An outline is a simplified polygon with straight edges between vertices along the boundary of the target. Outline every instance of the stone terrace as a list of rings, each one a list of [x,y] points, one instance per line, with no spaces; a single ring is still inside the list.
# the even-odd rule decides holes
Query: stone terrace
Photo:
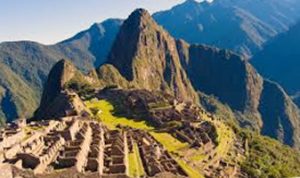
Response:
[[[108,177],[125,178],[129,176],[128,154],[133,151],[133,144],[137,144],[142,165],[147,177],[156,177],[164,174],[173,175],[177,177],[187,177],[187,174],[164,148],[161,144],[154,139],[150,134],[144,131],[128,128],[121,128],[118,130],[108,130],[103,124],[87,118],[77,116],[63,118],[58,121],[46,121],[29,123],[26,129],[33,127],[41,127],[42,129],[34,131],[29,135],[21,137],[9,146],[5,147],[5,153],[11,152],[10,156],[4,155],[0,163],[0,167],[7,165],[13,166],[21,171],[26,171],[31,174],[41,176],[53,175],[58,172],[75,172],[86,176],[99,177]],[[2,133],[11,133],[6,131],[17,130],[12,135],[22,132],[24,128],[19,128],[16,124],[3,129]]]
[[[182,169],[172,157],[164,148],[161,144],[154,139],[150,134],[146,132],[141,130],[129,129],[128,133],[129,135],[128,139],[131,139],[131,142],[136,142],[138,145],[139,150],[143,164],[144,169],[149,177],[157,176],[157,175],[165,173],[170,173],[175,176],[186,177],[187,177],[187,173]]]

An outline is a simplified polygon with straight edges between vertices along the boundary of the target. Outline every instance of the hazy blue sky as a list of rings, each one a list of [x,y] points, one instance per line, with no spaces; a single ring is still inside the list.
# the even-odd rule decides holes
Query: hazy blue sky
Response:
[[[169,9],[170,7],[183,2],[186,0],[0,0],[0,42],[6,41],[25,40],[30,40],[40,42],[46,44],[51,44],[70,37],[76,33],[89,27],[93,22],[100,22],[107,18],[113,17],[122,18],[126,17],[135,9],[141,7],[147,9],[152,13],[161,10]]]

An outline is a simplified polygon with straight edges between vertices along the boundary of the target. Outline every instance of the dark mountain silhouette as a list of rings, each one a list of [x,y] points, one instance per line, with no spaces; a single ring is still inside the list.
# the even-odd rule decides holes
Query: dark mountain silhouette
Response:
[[[204,2],[200,3],[194,0],[188,0],[182,4],[176,6],[169,10],[156,13],[153,16],[157,22],[170,32],[172,36],[183,39],[190,43],[203,43],[223,48],[231,49],[241,54],[250,55],[254,54],[260,49],[266,41],[279,33],[287,30],[291,24],[295,23],[299,17],[300,3],[296,0],[240,0],[216,0],[212,3]]]
[[[252,62],[253,64],[262,75],[272,80],[276,81],[286,89],[289,93],[289,94],[293,95],[297,94],[300,90],[300,75],[299,71],[300,61],[300,23],[299,23],[293,27],[287,32],[282,34],[271,41],[265,46],[263,50],[253,57]]]

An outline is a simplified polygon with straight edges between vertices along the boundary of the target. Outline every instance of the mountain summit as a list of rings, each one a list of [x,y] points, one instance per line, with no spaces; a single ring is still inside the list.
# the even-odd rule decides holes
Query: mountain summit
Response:
[[[169,10],[156,13],[153,15],[154,19],[176,38],[181,38],[190,43],[207,44],[223,48],[227,48],[239,53],[249,56],[255,53],[262,48],[266,41],[275,36],[279,33],[287,30],[291,25],[295,23],[299,16],[300,5],[299,0],[215,0],[211,3],[190,0],[176,6]],[[25,41],[19,42],[9,42],[0,44],[0,64],[6,68],[25,86],[32,91],[21,94],[14,91],[18,88],[14,87],[6,81],[9,77],[6,73],[0,76],[1,80],[5,81],[0,84],[4,94],[0,99],[5,103],[5,98],[13,98],[9,100],[12,109],[4,109],[5,105],[1,103],[0,110],[0,119],[12,120],[23,114],[29,115],[33,112],[31,108],[28,112],[23,106],[24,98],[34,98],[27,103],[33,108],[36,106],[41,95],[43,83],[45,83],[51,67],[58,59],[65,58],[72,60],[76,66],[85,71],[89,69],[93,66],[97,67],[106,62],[107,56],[110,51],[123,20],[117,19],[109,19],[101,23],[96,23],[88,29],[83,31],[68,39],[54,45],[43,45],[38,43]],[[115,70],[107,64],[105,70]],[[122,78],[109,78],[120,81]],[[36,97],[31,97],[33,93]],[[11,92],[13,96],[9,96]]]
[[[199,103],[199,92],[217,97],[221,102],[230,106],[239,116],[240,123],[263,131],[264,134],[280,139],[283,142],[298,147],[300,143],[299,136],[299,130],[294,128],[300,128],[300,115],[298,109],[282,88],[278,87],[278,85],[263,79],[256,71],[247,60],[233,52],[203,45],[190,45],[182,40],[176,40],[172,37],[152,19],[148,12],[142,9],[138,9],[132,13],[129,17],[123,24],[116,38],[106,64],[102,65],[98,70],[99,77],[102,82],[117,85],[122,88],[132,88],[145,89],[151,91],[162,91],[174,95],[177,99],[193,101]],[[271,120],[275,121],[271,127],[268,123]],[[274,97],[275,94],[281,97]]]
[[[196,100],[196,95],[192,88],[189,80],[180,65],[180,61],[176,46],[176,41],[163,29],[155,22],[147,11],[142,9],[136,9],[124,23],[121,28],[110,53],[109,54],[107,63],[115,66],[123,77],[134,86],[150,90],[165,90],[172,93],[181,98],[192,100]]]

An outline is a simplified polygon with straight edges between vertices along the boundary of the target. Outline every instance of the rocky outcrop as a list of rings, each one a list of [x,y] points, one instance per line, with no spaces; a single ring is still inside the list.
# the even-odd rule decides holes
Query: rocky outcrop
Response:
[[[63,41],[54,45],[44,45],[39,43],[27,41],[11,42],[4,42],[0,44],[0,68],[8,68],[0,74],[0,80],[5,82],[0,82],[0,87],[1,87],[13,94],[12,104],[18,106],[8,111],[0,105],[0,120],[12,120],[16,119],[16,114],[30,116],[36,108],[38,104],[42,94],[43,85],[46,81],[51,67],[60,59],[65,58],[70,59],[81,71],[89,71],[93,66],[98,66],[104,62],[122,22],[122,20],[114,19],[110,19],[100,23],[96,23],[88,29],[79,33],[71,38]],[[17,92],[19,91],[27,91],[25,92]]]
[[[267,80],[265,80],[261,97],[260,101],[259,110],[262,116],[263,124],[261,133],[277,139],[286,144],[295,146],[296,148],[300,148],[300,115],[299,111],[297,107],[290,98],[278,84]]]
[[[35,111],[34,119],[50,119],[67,116],[68,115],[78,114],[85,110],[84,104],[76,93],[71,92],[67,90],[66,86],[72,79],[73,81],[75,77],[79,77],[80,73],[72,63],[68,61],[63,59],[56,63],[50,72],[47,82],[44,87],[44,89],[40,105],[36,112]]]
[[[42,108],[52,102],[57,96],[64,88],[65,84],[73,78],[77,69],[75,67],[73,64],[66,60],[62,60],[57,63],[54,66],[51,70],[44,88],[40,106],[40,108]]]
[[[274,91],[285,97],[282,99],[274,97],[274,102],[278,102],[281,108],[272,103],[265,107],[262,103],[268,100],[265,98],[273,97],[274,93],[266,92],[268,84],[256,71],[247,60],[233,52],[203,45],[191,45],[181,40],[176,40],[154,22],[150,15],[145,10],[139,9],[130,15],[121,28],[111,51],[108,57],[108,64],[101,66],[98,70],[98,75],[102,81],[108,81],[109,85],[114,84],[124,88],[131,88],[144,89],[152,91],[159,90],[168,92],[181,99],[197,101],[196,92],[200,92],[217,97],[221,102],[230,106],[232,110],[250,122],[251,127],[256,129],[269,136],[280,139],[280,135],[265,131],[267,128],[279,133],[279,127],[264,122],[270,119],[275,120],[280,116],[284,127],[298,128],[300,117],[298,113],[299,111],[281,88]],[[296,139],[281,139],[282,142],[296,147],[300,142],[297,138],[299,134],[295,132],[291,134],[288,129],[283,129],[282,134],[288,137],[291,136]],[[282,118],[280,114],[286,115]],[[284,123],[291,123],[290,126]]]
[[[177,43],[177,47],[180,52],[182,65],[185,69],[192,84],[195,89],[209,95],[215,96],[222,102],[229,105],[232,110],[243,114],[244,119],[251,119],[251,126],[261,131],[263,134],[280,140],[284,143],[298,148],[300,143],[298,131],[300,127],[300,117],[298,109],[291,99],[278,84],[264,80],[248,62],[241,57],[229,51],[201,45],[189,45],[180,39]],[[241,123],[248,121],[242,119]]]
[[[187,72],[189,78],[192,82],[194,88],[207,94],[216,96],[220,101],[229,105],[234,110],[244,113],[251,113],[252,117],[256,120],[256,127],[260,127],[260,115],[257,110],[259,103],[260,94],[262,89],[263,80],[251,65],[241,57],[230,51],[201,45],[189,45],[180,39],[177,43],[177,47],[180,52],[182,65]]]
[[[142,9],[135,10],[124,23],[119,32],[108,58],[107,63],[115,67],[125,79],[129,82],[130,86],[134,86],[136,88],[146,89],[151,91],[160,90],[168,91],[176,96],[185,100],[191,100],[196,101],[197,97],[185,72],[181,66],[179,56],[176,47],[176,41],[154,21],[148,12]]]
[[[102,65],[97,71],[100,85],[102,88],[107,87],[118,87],[127,88],[129,87],[129,83],[120,73],[114,66],[109,64],[104,64],[106,65]]]

